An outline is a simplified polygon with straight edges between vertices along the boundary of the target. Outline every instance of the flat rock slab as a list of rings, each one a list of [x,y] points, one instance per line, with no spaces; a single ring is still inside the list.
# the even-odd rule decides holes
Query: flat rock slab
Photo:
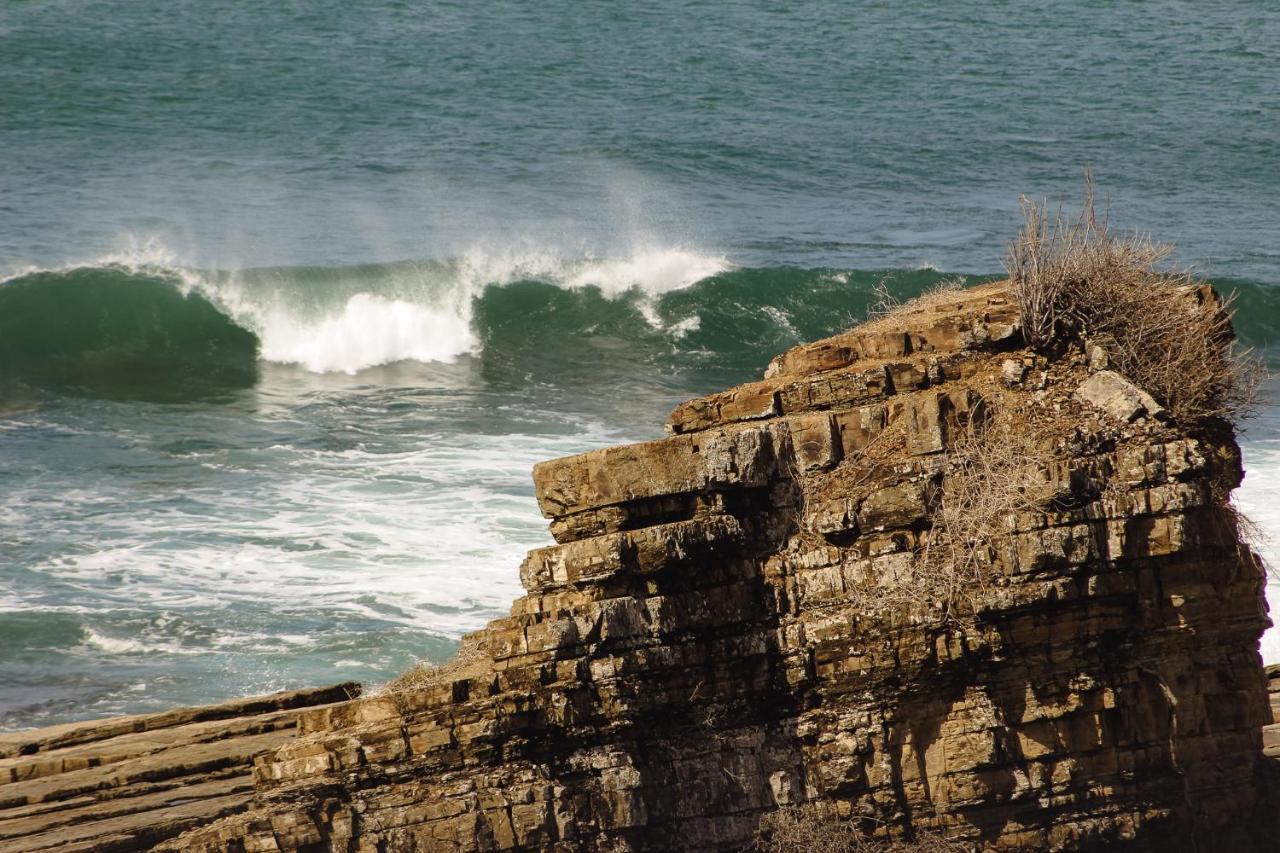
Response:
[[[361,692],[358,684],[348,683],[329,687],[277,693],[146,715],[135,715],[0,734],[0,853],[48,850],[71,851],[118,851],[143,849],[210,820],[246,809],[253,795],[252,766],[254,757],[295,737],[301,711],[346,701]]]
[[[1080,386],[1075,395],[1078,399],[1091,405],[1122,422],[1130,422],[1141,416],[1158,416],[1164,409],[1145,391],[1114,371],[1102,370],[1094,374]]]

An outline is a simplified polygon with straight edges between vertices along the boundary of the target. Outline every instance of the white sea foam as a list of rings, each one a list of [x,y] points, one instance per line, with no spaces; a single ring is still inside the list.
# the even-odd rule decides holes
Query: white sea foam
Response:
[[[697,315],[692,315],[673,324],[669,327],[669,332],[675,337],[680,338],[684,338],[688,333],[698,331],[701,325],[701,318]]]
[[[557,280],[570,287],[598,286],[606,296],[616,297],[635,287],[652,296],[688,287],[702,280],[723,272],[731,267],[726,259],[682,250],[662,249],[640,252],[627,259],[590,261],[577,265],[570,264],[567,276]]]
[[[360,292],[349,298],[341,311],[315,322],[301,321],[286,311],[275,310],[260,318],[257,330],[262,342],[261,357],[269,361],[299,364],[314,372],[341,372],[352,374],[369,367],[405,360],[425,362],[451,362],[460,355],[474,349],[478,341],[471,328],[469,310],[445,310]]]
[[[502,285],[524,280],[544,281],[568,288],[577,289],[594,286],[611,299],[633,290],[652,296],[688,287],[697,282],[730,269],[731,265],[726,258],[681,248],[659,247],[640,248],[621,258],[597,257],[589,253],[576,258],[534,246],[519,246],[512,248],[475,247],[463,253],[459,261],[460,285],[471,291],[487,285]]]
[[[136,640],[124,638],[116,638],[103,635],[92,629],[85,629],[84,645],[111,654],[129,654],[142,653],[148,650],[146,644]]]
[[[150,654],[193,655],[200,654],[202,649],[195,647],[187,647],[178,642],[170,640],[149,638],[140,636],[126,638],[107,635],[90,628],[84,628],[84,637],[82,645],[92,650],[110,655],[131,655]]]
[[[1236,502],[1245,515],[1255,523],[1263,535],[1263,541],[1254,543],[1269,568],[1266,593],[1270,614],[1274,625],[1264,633],[1261,643],[1261,653],[1265,663],[1280,663],[1280,436],[1269,437],[1247,442],[1244,446],[1246,477],[1235,496]]]
[[[214,289],[215,298],[260,336],[264,360],[299,364],[312,371],[354,373],[366,368],[398,361],[449,362],[475,349],[479,343],[472,326],[472,300],[487,288],[532,279],[571,289],[598,287],[607,298],[616,299],[634,291],[642,295],[636,306],[655,329],[663,327],[652,300],[662,294],[687,287],[730,268],[727,259],[680,249],[647,249],[622,259],[566,258],[539,248],[512,250],[471,249],[453,263],[413,268],[418,280],[409,280],[401,273],[392,286],[396,297],[362,292],[317,317],[304,315],[286,301],[264,309],[243,286],[224,285]],[[690,329],[687,325],[675,331],[681,335]]]
[[[802,337],[793,324],[791,315],[784,309],[773,306],[764,306],[762,310],[776,325],[792,337],[798,340]]]
[[[59,489],[63,534],[92,536],[95,548],[89,553],[59,553],[30,567],[68,589],[86,590],[86,595],[40,609],[103,617],[104,612],[236,613],[253,611],[265,602],[289,602],[264,635],[230,618],[191,624],[159,620],[131,628],[116,622],[87,630],[81,642],[86,652],[105,655],[196,654],[203,650],[229,654],[293,653],[318,641],[295,628],[316,617],[342,635],[342,619],[456,637],[502,612],[520,592],[516,568],[527,549],[548,543],[545,524],[523,487],[535,461],[616,441],[617,436],[589,426],[565,435],[396,435],[412,448],[388,454],[278,444],[215,454],[230,467],[190,496],[194,502],[182,509],[141,512],[107,484],[99,491]],[[14,500],[33,503],[39,496],[20,492]],[[20,599],[7,609],[24,609]]]

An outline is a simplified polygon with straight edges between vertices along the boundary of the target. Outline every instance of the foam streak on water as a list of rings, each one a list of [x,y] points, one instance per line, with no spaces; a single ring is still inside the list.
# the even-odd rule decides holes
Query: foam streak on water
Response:
[[[1268,579],[1266,594],[1273,625],[1264,635],[1261,646],[1262,657],[1267,664],[1280,663],[1280,409],[1273,404],[1262,411],[1259,417],[1248,424],[1241,440],[1244,451],[1245,479],[1234,495],[1236,504],[1250,522],[1252,531],[1258,536],[1252,544],[1268,566]],[[1263,390],[1264,399],[1280,402],[1280,376],[1276,376]]]

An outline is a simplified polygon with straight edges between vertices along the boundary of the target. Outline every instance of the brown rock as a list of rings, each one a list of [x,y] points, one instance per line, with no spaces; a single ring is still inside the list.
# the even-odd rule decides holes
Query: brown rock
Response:
[[[1001,363],[1001,375],[1005,383],[1010,386],[1017,386],[1022,384],[1026,377],[1029,368],[1020,360],[1006,359]]]
[[[252,759],[291,740],[296,735],[298,718],[303,709],[330,706],[359,695],[359,685],[349,683],[326,688],[286,692],[155,714],[120,717],[0,735],[0,852],[142,850],[186,830],[250,807],[254,793]]]

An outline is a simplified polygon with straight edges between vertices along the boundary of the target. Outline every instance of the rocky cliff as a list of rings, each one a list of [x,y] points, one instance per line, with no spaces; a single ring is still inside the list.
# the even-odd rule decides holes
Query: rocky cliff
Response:
[[[783,806],[800,806],[883,839],[932,832],[971,848],[1078,850],[1128,841],[1137,849],[1250,849],[1263,769],[1263,726],[1272,720],[1256,643],[1266,623],[1260,563],[1239,541],[1227,498],[1242,476],[1238,448],[1224,422],[1180,423],[1109,365],[1104,349],[1072,345],[1048,358],[1026,349],[1007,282],[934,294],[860,328],[782,353],[762,380],[677,406],[664,439],[541,463],[534,471],[538,500],[557,544],[530,552],[519,573],[527,593],[504,618],[465,638],[458,661],[376,695],[299,712],[298,735],[256,759],[254,804],[167,842],[166,850],[739,850],[750,843],[763,816]]]

